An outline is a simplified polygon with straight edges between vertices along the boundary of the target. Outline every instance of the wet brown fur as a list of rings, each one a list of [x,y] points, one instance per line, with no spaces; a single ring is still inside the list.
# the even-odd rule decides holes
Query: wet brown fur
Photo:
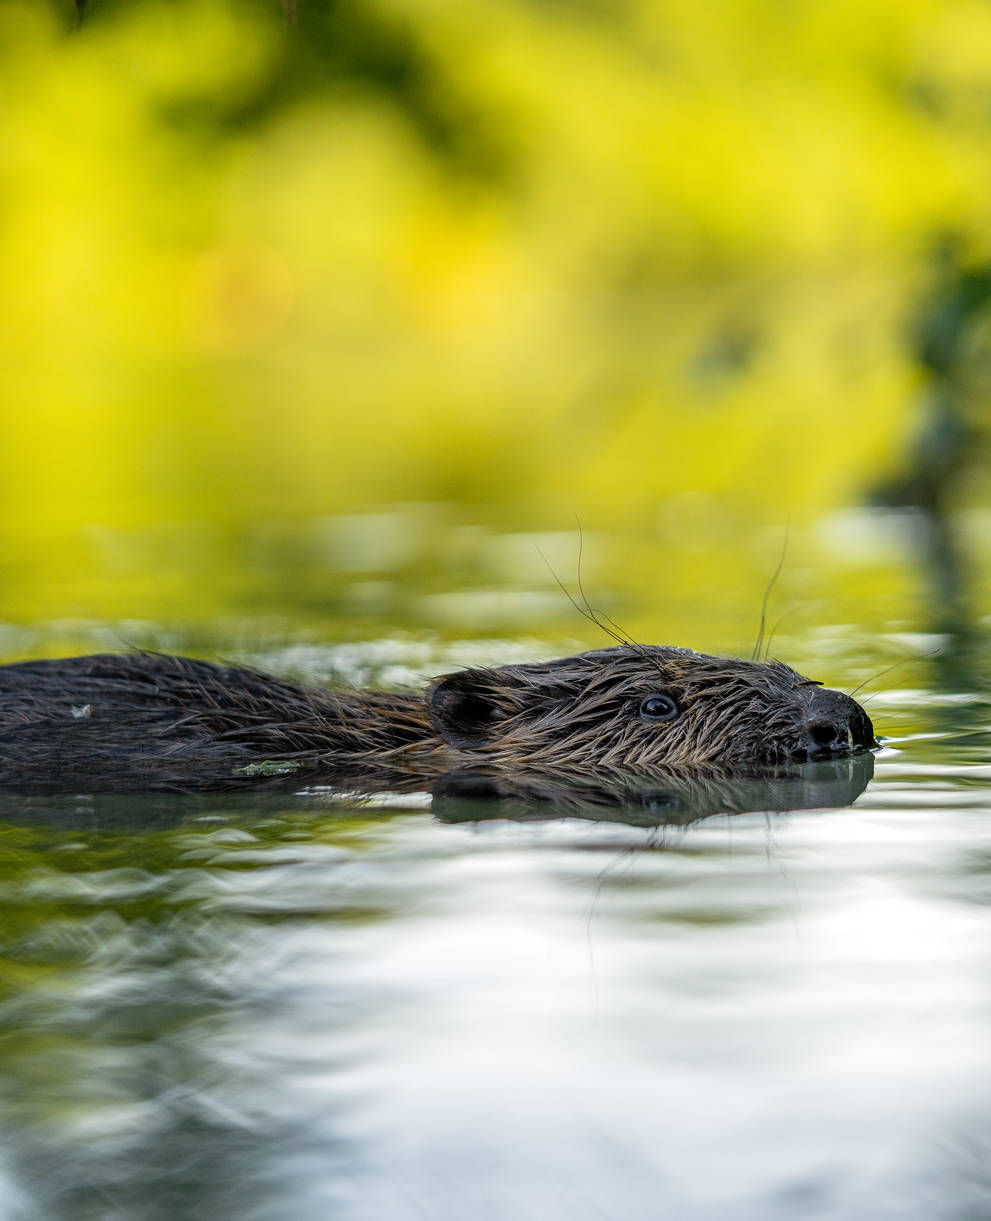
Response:
[[[863,710],[845,695],[823,690],[782,663],[712,657],[673,647],[636,645],[597,650],[546,663],[467,670],[439,679],[424,692],[334,691],[310,687],[243,668],[144,652],[28,662],[0,667],[0,783],[21,773],[156,771],[199,787],[220,786],[246,765],[268,760],[296,760],[308,769],[366,762],[435,770],[473,760],[518,767],[629,768],[644,772],[663,766],[748,763],[841,754],[873,745],[873,731]],[[659,692],[674,700],[680,712],[671,722],[651,723],[640,714],[643,699]]]

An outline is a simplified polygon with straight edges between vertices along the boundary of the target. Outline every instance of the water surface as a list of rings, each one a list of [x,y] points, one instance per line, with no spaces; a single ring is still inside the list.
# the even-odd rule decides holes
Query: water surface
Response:
[[[601,806],[591,818],[569,805],[434,800],[429,793],[342,794],[326,788],[229,796],[0,797],[0,1204],[4,1217],[70,1221],[213,1217],[220,1221],[464,1221],[628,1221],[733,1219],[985,1217],[991,1208],[991,775],[987,705],[981,692],[933,687],[887,690],[869,704],[885,743],[867,788],[851,807],[680,817],[669,826],[663,807]]]

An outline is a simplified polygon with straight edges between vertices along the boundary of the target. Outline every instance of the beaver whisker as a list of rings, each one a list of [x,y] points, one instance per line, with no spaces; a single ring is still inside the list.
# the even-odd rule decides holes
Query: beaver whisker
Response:
[[[577,583],[584,607],[580,606],[553,568],[538,544],[537,550],[555,581],[576,611],[620,645],[631,649],[646,660],[650,660],[647,650],[607,616],[603,616],[612,627],[607,627],[593,609],[585,592],[581,572],[584,545],[581,524],[578,520],[578,535],[579,547],[577,561]]]
[[[781,553],[775,570],[765,590],[762,602],[760,621],[757,639],[750,659],[755,661],[759,658],[761,646],[763,641],[767,607],[770,594],[782,570],[787,551],[790,531],[790,518],[786,523]]]
[[[781,624],[795,609],[795,607],[789,607],[778,617],[767,638],[764,648],[764,660],[769,659],[770,648]]]
[[[579,544],[579,587],[585,604],[584,608],[580,605],[557,574],[539,545],[536,548],[555,581],[575,610],[620,645],[627,645],[631,643],[620,635],[606,627],[602,624],[590,606],[581,586],[580,570],[581,554],[581,538]]]
[[[578,552],[576,568],[576,574],[579,591],[589,618],[608,635],[619,643],[624,644],[646,659],[648,655],[643,647],[628,633],[618,625],[607,615],[602,616],[614,631],[610,630],[601,621],[598,615],[593,609],[585,592],[582,576],[582,563],[584,547],[584,538],[580,520],[576,517],[576,521],[578,532]]]
[[[849,693],[852,698],[860,692],[865,686],[888,673],[894,669],[916,659],[910,655],[899,659],[866,679]],[[920,655],[920,659],[924,660],[939,655],[942,651],[942,647],[938,647],[925,654]],[[866,698],[873,698],[872,695]]]

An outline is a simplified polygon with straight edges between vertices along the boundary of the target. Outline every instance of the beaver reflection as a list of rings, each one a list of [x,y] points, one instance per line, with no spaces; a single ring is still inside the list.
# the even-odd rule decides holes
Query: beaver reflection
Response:
[[[46,784],[39,775],[34,785],[0,784],[0,819],[16,824],[56,826],[79,833],[99,829],[133,833],[182,825],[197,817],[256,815],[283,817],[288,810],[389,819],[394,813],[408,814],[407,794],[430,795],[432,815],[443,824],[505,820],[523,822],[575,819],[650,828],[682,826],[713,815],[837,808],[853,804],[873,776],[874,756],[866,752],[834,760],[728,770],[715,767],[661,768],[646,776],[627,772],[509,769],[493,765],[472,770],[459,768],[431,777],[382,765],[279,774],[276,768],[265,769],[240,791],[227,784],[222,806],[212,791],[189,792],[188,778],[156,768],[103,778],[93,792],[94,777],[68,770]],[[79,796],[89,782],[90,794]]]
[[[873,777],[874,757],[867,752],[841,759],[784,766],[755,767],[747,774],[716,768],[661,768],[650,776],[608,774],[594,778],[574,772],[510,773],[499,770],[450,772],[433,785],[433,813],[441,822],[471,822],[503,819],[522,822],[569,818],[650,827],[685,824],[714,815],[833,808],[852,805]]]
[[[0,784],[7,788],[58,787],[61,777],[75,788],[238,788],[280,772],[296,772],[299,780],[352,765],[377,765],[435,776],[454,767],[555,768],[593,772],[611,768],[650,774],[665,768],[766,764],[847,757],[875,746],[872,723],[854,699],[803,677],[782,663],[721,658],[667,646],[623,645],[544,663],[470,669],[441,678],[421,692],[337,691],[314,688],[247,669],[157,654],[137,653],[27,662],[0,667]]]

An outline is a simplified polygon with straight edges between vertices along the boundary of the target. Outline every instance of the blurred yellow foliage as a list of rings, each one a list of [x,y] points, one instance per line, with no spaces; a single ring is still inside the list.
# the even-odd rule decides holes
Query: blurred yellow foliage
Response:
[[[904,329],[928,283],[933,242],[949,233],[976,259],[989,255],[991,8],[974,0],[717,0],[625,0],[614,5],[523,0],[366,0],[336,9],[410,49],[420,76],[306,58],[308,5],[299,0],[300,26],[286,28],[278,6],[210,0],[91,5],[80,32],[33,0],[0,7],[0,334],[0,568],[6,579],[6,615],[125,612],[98,592],[107,573],[131,572],[130,605],[203,613],[238,602],[216,560],[258,523],[331,517],[389,503],[452,501],[505,528],[569,527],[576,509],[589,526],[657,532],[659,507],[701,492],[746,521],[772,521],[849,502],[893,461],[920,375]],[[183,540],[124,562],[121,540],[136,529]]]

